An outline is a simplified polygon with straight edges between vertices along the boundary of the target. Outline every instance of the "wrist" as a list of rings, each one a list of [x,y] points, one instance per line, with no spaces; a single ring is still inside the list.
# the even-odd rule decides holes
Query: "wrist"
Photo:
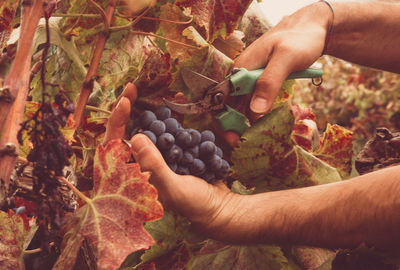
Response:
[[[326,31],[324,47],[322,52],[321,55],[325,55],[328,50],[328,47],[330,43],[333,33],[334,27],[333,29],[334,23],[335,14],[333,6],[328,0],[320,0],[319,3],[321,3],[327,6],[329,9],[331,13],[331,16],[327,17],[329,18],[326,24]]]

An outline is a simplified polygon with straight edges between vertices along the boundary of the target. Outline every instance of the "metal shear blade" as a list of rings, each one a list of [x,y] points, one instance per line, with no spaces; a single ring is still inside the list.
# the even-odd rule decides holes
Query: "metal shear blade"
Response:
[[[225,101],[229,94],[230,90],[230,84],[229,80],[224,80],[223,82],[219,83],[205,76],[187,69],[182,69],[182,77],[186,85],[187,85],[191,92],[198,96],[200,95],[200,101],[184,104],[180,104],[168,101],[169,100],[164,99],[165,104],[171,109],[176,112],[184,114],[199,114],[216,110],[223,108]]]

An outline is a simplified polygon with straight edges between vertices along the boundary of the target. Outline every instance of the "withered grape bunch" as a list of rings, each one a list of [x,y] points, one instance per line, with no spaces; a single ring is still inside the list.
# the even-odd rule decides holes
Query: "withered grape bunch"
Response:
[[[183,128],[179,122],[175,118],[171,117],[171,110],[166,106],[162,106],[153,111],[147,110],[141,113],[135,123],[135,127],[130,135],[132,136],[138,133],[143,133],[157,146],[169,166],[175,173],[183,175],[192,175],[197,176],[209,182],[219,179],[223,179],[229,174],[230,166],[228,162],[223,159],[223,150],[215,144],[215,136],[213,132],[209,130],[205,130],[201,132],[191,128]]]

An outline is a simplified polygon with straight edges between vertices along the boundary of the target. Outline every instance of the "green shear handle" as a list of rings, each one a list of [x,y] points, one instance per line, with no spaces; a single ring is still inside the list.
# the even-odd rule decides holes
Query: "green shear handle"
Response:
[[[230,95],[232,96],[245,95],[251,93],[255,90],[255,86],[258,79],[264,71],[264,68],[249,71],[245,68],[241,68],[234,71],[234,74],[231,75],[230,80],[232,84],[232,91]],[[286,80],[305,78],[319,78],[323,76],[323,71],[319,69],[309,68],[304,70],[294,72],[289,75]]]
[[[248,70],[244,68],[239,69],[234,71],[230,78],[232,86],[231,96],[245,95],[251,93],[255,90],[255,86],[258,79],[264,70],[265,69],[260,69],[248,71]],[[250,124],[246,116],[230,107],[226,105],[226,110],[215,117],[216,120],[224,131],[230,130],[234,131],[240,135],[242,135],[246,129],[250,127]],[[291,73],[287,78],[287,80],[293,79],[306,78],[319,78],[323,76],[323,71],[318,69],[309,68],[307,69]]]

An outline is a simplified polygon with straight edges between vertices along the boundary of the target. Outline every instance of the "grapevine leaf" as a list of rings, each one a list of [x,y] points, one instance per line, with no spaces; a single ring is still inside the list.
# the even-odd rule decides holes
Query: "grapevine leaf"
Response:
[[[86,75],[86,69],[83,62],[80,57],[80,54],[73,40],[67,40],[64,35],[61,31],[59,26],[60,24],[60,18],[55,18],[51,17],[49,20],[50,42],[51,44],[55,45],[63,50],[71,61],[77,66],[76,71],[82,76]],[[36,30],[34,38],[33,49],[34,53],[38,49],[39,45],[40,45],[46,42],[46,27],[44,19],[41,19]]]
[[[292,137],[296,144],[300,146],[307,151],[312,151],[313,147],[313,129],[309,126],[307,122],[303,120],[300,120],[295,123],[293,128]]]
[[[16,215],[13,211],[9,210],[8,213],[1,211],[0,212],[0,269],[24,269],[23,252],[26,248],[27,245],[25,243],[29,235],[30,228],[28,219],[25,214],[20,215]]]
[[[171,58],[177,70],[173,75],[173,81],[170,86],[171,89],[175,91],[185,91],[187,89],[180,75],[180,68],[187,68],[202,74],[217,81],[222,81],[229,71],[233,63],[232,59],[227,56],[208,43],[195,28],[191,26],[171,24],[171,23],[161,22],[158,32],[161,36],[193,46],[197,48],[191,48],[172,42],[166,42],[165,49],[171,54]],[[160,18],[172,20],[187,20],[181,9],[171,4],[167,3],[161,7],[161,11]]]
[[[352,167],[353,144],[353,139],[352,132],[338,125],[331,125],[329,123],[324,134],[322,140],[320,147],[314,154],[316,157],[324,161],[337,169],[343,179],[349,177]]]
[[[119,35],[113,35],[108,39],[104,50],[102,56],[98,71],[100,78],[99,82],[103,90],[104,89],[115,89],[124,85],[128,81],[134,80],[137,76],[146,59],[149,57],[151,51],[155,49],[154,47],[146,37],[136,35],[131,33],[125,34],[120,33]]]
[[[241,140],[232,153],[232,170],[237,179],[246,185],[255,186],[258,192],[277,189],[298,187],[333,182],[341,180],[340,176],[336,169],[315,157],[300,147],[294,144],[291,138],[291,134],[294,123],[294,118],[289,105],[285,103],[263,117],[244,133]]]
[[[213,45],[216,49],[220,51],[227,56],[232,59],[236,58],[241,52],[243,49],[245,44],[242,40],[244,37],[244,33],[240,31],[236,30],[234,32],[225,39],[224,39],[220,37],[215,40],[214,39]]]
[[[0,3],[0,32],[6,31],[10,32],[13,19],[16,13],[20,0],[1,0]]]
[[[253,0],[249,7],[245,13],[241,21],[238,29],[245,34],[244,41],[247,48],[250,44],[254,41],[269,30],[272,27],[270,23],[266,18],[259,3],[257,1]]]
[[[190,14],[193,15],[194,20],[197,25],[204,28],[206,32],[207,40],[211,42],[220,36],[224,39],[235,30],[239,24],[240,20],[250,4],[252,0],[231,1],[209,0],[202,0],[198,1],[190,0],[177,0],[176,4],[181,7],[190,8]]]
[[[150,249],[145,251],[141,258],[142,262],[150,262],[174,249],[181,243],[188,231],[189,227],[189,222],[184,218],[174,213],[170,212],[164,212],[164,216],[159,220],[146,223],[145,227],[147,231],[151,234],[156,244],[151,247]]]
[[[130,148],[120,140],[112,140],[105,146],[99,145],[94,160],[94,186],[93,190],[94,194],[93,199],[87,199],[88,203],[80,208],[70,217],[66,226],[66,233],[63,240],[63,250],[56,264],[55,269],[66,269],[66,263],[76,260],[77,253],[84,237],[92,247],[97,261],[98,267],[102,269],[116,269],[123,261],[127,255],[135,251],[148,248],[154,242],[150,235],[144,230],[142,223],[146,221],[150,221],[161,217],[163,213],[162,206],[157,200],[157,190],[147,182],[149,175],[140,172],[139,164],[133,163],[126,163],[131,157]],[[69,269],[71,264],[67,264]]]
[[[331,250],[313,247],[297,246],[292,248],[292,252],[295,257],[296,257],[296,261],[301,265],[302,269],[307,269],[309,270],[318,269],[322,266],[327,262],[332,261],[336,254],[335,252]]]
[[[86,18],[74,17],[65,19],[61,28],[63,33],[68,33],[68,37],[75,36],[76,38],[76,42],[80,45],[86,44],[92,46],[95,41],[95,36],[104,26],[104,22],[102,16],[91,18]],[[99,15],[98,11],[89,1],[72,0],[70,4],[70,9],[66,12],[69,14],[94,14]],[[129,20],[124,18],[119,17],[115,17],[111,22],[111,26],[116,26],[127,25],[129,22]],[[104,10],[108,3],[108,0],[95,0]]]
[[[378,169],[399,164],[400,162],[400,154],[399,150],[400,146],[400,133],[396,132],[392,133],[386,128],[377,128],[376,133],[374,137],[368,141],[364,147],[357,156],[355,164],[357,171],[361,174],[363,174],[374,171]]]
[[[154,50],[146,60],[137,77],[135,81],[135,85],[140,89],[140,100],[148,104],[156,105],[160,105],[164,104],[163,98],[173,98],[174,92],[170,91],[168,86],[172,80],[170,57],[170,54],[163,54],[159,51]]]
[[[247,270],[269,269],[273,270],[288,269],[289,262],[279,247],[262,245],[235,246],[226,244],[212,240],[208,240],[203,248],[198,252],[190,263],[190,269],[196,270],[199,269],[217,269],[222,270],[227,269],[234,270],[249,269]]]
[[[314,149],[318,148],[320,141],[318,129],[315,122],[315,115],[312,113],[310,108],[305,108],[295,105],[291,107],[295,118],[295,122],[292,133],[292,137],[296,144],[302,147],[306,150],[310,152]]]

